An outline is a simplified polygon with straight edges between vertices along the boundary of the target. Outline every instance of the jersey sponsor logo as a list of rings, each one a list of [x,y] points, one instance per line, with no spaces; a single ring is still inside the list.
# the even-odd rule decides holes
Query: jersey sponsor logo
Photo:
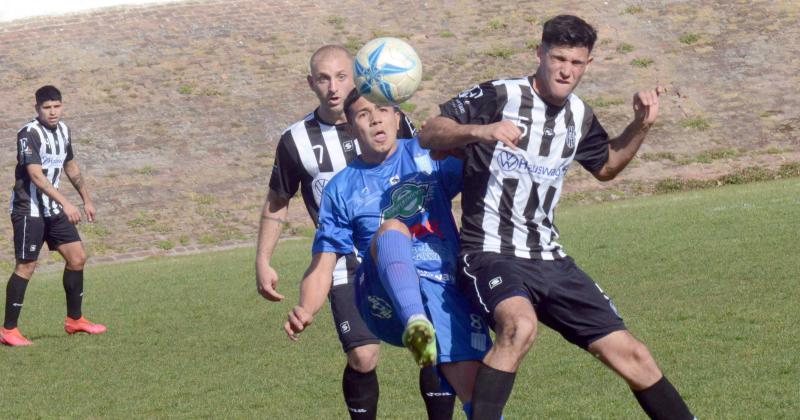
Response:
[[[407,183],[400,186],[392,191],[390,204],[386,207],[382,209],[381,215],[382,221],[388,220],[396,218],[403,219],[407,219],[422,211],[427,193],[427,186]]]
[[[376,296],[371,295],[366,298],[370,304],[370,310],[371,314],[377,318],[383,319],[387,319],[387,320],[392,318],[392,308],[390,304],[383,299]]]
[[[313,186],[314,194],[318,199],[317,201],[319,201],[319,199],[322,195],[324,188],[327,184],[328,180],[325,178],[321,178],[313,181],[312,186]]]
[[[65,158],[63,157],[55,157],[47,155],[46,155],[42,157],[42,166],[45,167],[63,167],[63,162],[64,164]]]
[[[340,324],[340,329],[343,334],[349,333],[351,329],[350,326],[349,321],[345,321],[341,323]]]
[[[488,285],[489,285],[490,290],[493,289],[501,284],[502,284],[503,281],[501,276],[497,276],[489,281]]]
[[[499,153],[496,158],[499,168],[504,172],[521,172],[553,179],[556,179],[565,175],[567,171],[567,167],[549,167],[541,165],[532,164],[526,159],[509,151],[504,150]]]

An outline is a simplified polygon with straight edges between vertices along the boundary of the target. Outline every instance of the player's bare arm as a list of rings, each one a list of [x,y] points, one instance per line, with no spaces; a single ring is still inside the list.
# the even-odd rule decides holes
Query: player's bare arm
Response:
[[[49,197],[62,205],[65,214],[70,222],[77,225],[81,219],[80,210],[68,201],[66,197],[59,192],[47,178],[43,173],[41,164],[27,164],[26,169],[32,181],[38,189]]]
[[[297,341],[301,332],[313,322],[314,315],[320,310],[327,300],[328,293],[332,285],[331,281],[336,264],[337,254],[328,252],[323,252],[314,255],[301,283],[299,303],[288,314],[284,329],[291,340]]]
[[[639,149],[644,139],[657,118],[659,109],[659,94],[666,92],[663,87],[658,86],[654,89],[637,92],[633,98],[634,119],[619,136],[609,141],[609,158],[605,165],[599,170],[593,174],[599,181],[607,181],[615,178],[627,165],[633,158]]]
[[[86,214],[88,222],[92,223],[95,220],[96,210],[91,199],[89,192],[78,165],[74,159],[64,163],[64,171],[70,181],[75,189],[81,197],[84,204],[84,210]]]
[[[419,142],[423,147],[435,150],[442,150],[455,149],[476,142],[483,142],[487,143],[500,142],[515,150],[522,135],[521,131],[513,122],[505,120],[486,125],[466,124],[461,124],[447,117],[437,116],[425,121],[424,128],[420,131]]]
[[[257,247],[256,264],[256,283],[259,294],[269,301],[282,301],[285,297],[277,291],[278,275],[276,271],[271,265],[271,259],[280,236],[288,214],[289,199],[282,197],[271,189],[268,194],[261,213]]]

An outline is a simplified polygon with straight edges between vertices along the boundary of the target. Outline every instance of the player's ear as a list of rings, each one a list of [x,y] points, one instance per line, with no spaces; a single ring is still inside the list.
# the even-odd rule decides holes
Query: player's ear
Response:
[[[314,84],[314,80],[312,76],[311,75],[307,75],[307,81],[309,88],[311,88],[313,91]]]

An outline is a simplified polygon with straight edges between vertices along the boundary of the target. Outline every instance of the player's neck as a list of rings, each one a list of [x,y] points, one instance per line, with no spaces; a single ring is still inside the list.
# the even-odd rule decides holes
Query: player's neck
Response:
[[[323,107],[325,106],[321,106],[317,109],[318,117],[325,123],[331,125],[335,125],[342,124],[346,122],[346,117],[344,112],[338,112],[329,108]]]
[[[559,99],[554,97],[544,90],[542,88],[538,82],[536,75],[530,76],[530,82],[532,87],[534,91],[540,98],[546,102],[551,105],[559,108],[563,106],[567,102],[567,98]]]

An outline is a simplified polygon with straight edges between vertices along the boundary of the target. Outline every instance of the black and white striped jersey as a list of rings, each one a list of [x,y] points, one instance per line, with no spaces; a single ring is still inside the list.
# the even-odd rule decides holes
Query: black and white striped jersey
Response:
[[[34,119],[19,130],[17,137],[17,163],[15,171],[15,183],[10,202],[10,209],[11,214],[25,215],[33,217],[48,217],[56,215],[62,212],[62,207],[59,203],[40,191],[32,181],[26,167],[30,164],[41,164],[43,173],[56,189],[58,186],[65,162],[73,159],[72,143],[69,129],[65,123],[59,122],[56,127],[51,129],[37,119]]]
[[[272,173],[268,187],[284,198],[288,199],[294,196],[299,188],[310,217],[316,226],[318,217],[319,206],[323,190],[328,181],[360,154],[360,147],[357,140],[348,133],[346,124],[331,125],[321,120],[316,110],[291,126],[282,135],[278,144]],[[416,129],[408,118],[402,115],[398,138],[413,138],[416,134]]]
[[[462,230],[462,252],[485,251],[526,258],[550,260],[567,256],[556,241],[559,235],[554,222],[554,210],[561,194],[564,177],[571,162],[575,160],[592,173],[600,169],[608,159],[608,135],[595,117],[591,108],[574,94],[570,95],[564,106],[558,107],[546,103],[532,88],[532,77],[485,82],[470,89],[440,106],[442,115],[463,124],[488,124],[509,119],[521,129],[522,137],[516,151],[499,142],[494,144],[472,143],[465,149]]]

